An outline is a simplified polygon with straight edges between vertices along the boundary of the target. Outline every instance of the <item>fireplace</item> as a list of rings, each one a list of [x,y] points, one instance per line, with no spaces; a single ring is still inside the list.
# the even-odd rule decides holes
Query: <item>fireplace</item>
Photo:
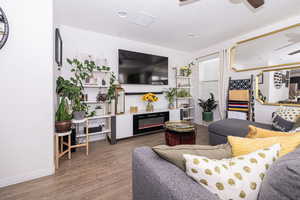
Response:
[[[169,121],[169,112],[161,112],[157,113],[152,113],[136,115],[133,116],[133,134],[136,135],[154,132],[164,130],[164,123],[167,121]]]

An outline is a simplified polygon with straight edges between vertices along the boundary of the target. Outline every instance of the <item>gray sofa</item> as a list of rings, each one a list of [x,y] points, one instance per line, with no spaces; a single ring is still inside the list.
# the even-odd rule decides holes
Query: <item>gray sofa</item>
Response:
[[[210,145],[214,145],[223,144],[227,143],[227,136],[235,136],[244,137],[247,135],[248,131],[248,126],[251,125],[262,128],[271,130],[272,129],[272,125],[248,121],[246,120],[232,119],[224,119],[226,120],[221,120],[213,123],[208,126],[209,135],[209,139]]]
[[[178,168],[176,166],[161,158],[149,147],[142,147],[134,150],[133,155],[132,175],[133,181],[133,200],[221,200],[216,196],[187,176],[185,172]],[[277,160],[268,171],[263,181],[258,200],[300,200],[300,149],[297,150]],[[220,144],[228,142],[226,138],[228,135],[245,136],[248,131],[248,125],[251,124],[262,128],[271,129],[271,125],[269,125],[241,120],[230,119],[217,122],[210,125],[209,128],[211,144]]]
[[[186,175],[185,172],[178,168],[174,165],[162,159],[155,153],[154,153],[150,147],[142,147],[134,150],[133,155],[133,200],[221,200],[219,198]],[[300,200],[300,149],[297,150],[277,160],[269,169],[263,181],[260,191],[258,200]]]

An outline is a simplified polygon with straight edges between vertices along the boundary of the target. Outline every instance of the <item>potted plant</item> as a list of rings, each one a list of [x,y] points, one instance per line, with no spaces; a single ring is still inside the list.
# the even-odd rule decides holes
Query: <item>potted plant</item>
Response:
[[[56,92],[59,98],[59,102],[55,117],[55,123],[56,131],[59,132],[66,132],[70,130],[71,126],[71,122],[72,116],[70,113],[69,104],[67,99],[68,99],[72,101],[74,97],[76,97],[80,89],[75,85],[68,80],[66,80],[62,77],[60,75],[57,79],[56,84]]]
[[[174,104],[176,93],[176,88],[170,88],[164,91],[165,95],[165,96],[167,99],[169,103],[168,107],[169,109],[173,109],[175,108]]]
[[[198,105],[199,103],[199,105],[203,110],[202,115],[202,119],[205,121],[210,122],[208,121],[213,121],[213,113],[212,111],[216,109],[217,105],[215,99],[214,100],[214,96],[211,92],[210,94],[210,98],[205,101],[200,99],[199,100]]]
[[[190,91],[189,93],[187,90],[183,89],[179,90],[177,93],[177,97],[182,98],[187,97],[191,97]]]
[[[142,100],[145,102],[147,102],[146,110],[147,112],[151,112],[155,110],[154,109],[153,102],[157,102],[159,99],[155,94],[151,93],[148,93],[142,96]]]
[[[58,108],[55,115],[55,128],[57,133],[60,133],[70,131],[72,123],[71,122],[72,117],[70,113],[69,114],[69,109],[67,99],[64,97],[62,97],[58,106]]]
[[[189,66],[184,66],[180,68],[180,75],[183,76],[189,77],[192,73],[191,64],[187,65]]]
[[[98,116],[104,115],[103,110],[101,106],[96,106],[95,109],[95,115]]]

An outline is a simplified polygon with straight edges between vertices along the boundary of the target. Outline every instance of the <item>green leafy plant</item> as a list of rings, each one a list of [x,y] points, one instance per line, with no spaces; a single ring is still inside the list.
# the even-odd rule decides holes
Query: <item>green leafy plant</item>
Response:
[[[113,102],[111,101],[116,98],[115,93],[116,85],[114,84],[116,80],[116,77],[114,73],[112,71],[110,79],[110,86],[108,90],[107,97],[108,103],[109,103]]]
[[[73,77],[70,78],[70,82],[74,85],[78,87],[79,87],[80,92],[76,93],[77,94],[73,96],[72,101],[72,108],[73,112],[79,112],[84,111],[88,114],[88,108],[87,104],[82,101],[82,96],[84,88],[83,85],[85,80],[93,75],[94,72],[98,71],[107,70],[105,71],[110,70],[110,68],[105,66],[99,67],[101,66],[97,66],[95,62],[91,60],[86,60],[82,62],[77,59],[67,59],[67,61],[71,66],[71,72],[73,73]]]
[[[164,91],[165,96],[170,104],[174,103],[176,94],[176,88],[170,88]]]
[[[69,111],[69,108],[67,100],[65,97],[62,97],[59,104],[58,108],[55,115],[55,120],[58,122],[67,121],[72,119],[72,117]]]
[[[183,98],[186,97],[191,97],[190,93],[186,90],[182,89],[178,91],[177,92],[177,97]]]
[[[198,101],[199,106],[203,109],[203,112],[211,112],[216,109],[217,105],[216,100],[215,102],[214,96],[211,92],[210,94],[210,98],[205,101],[200,99],[198,100],[199,102]]]

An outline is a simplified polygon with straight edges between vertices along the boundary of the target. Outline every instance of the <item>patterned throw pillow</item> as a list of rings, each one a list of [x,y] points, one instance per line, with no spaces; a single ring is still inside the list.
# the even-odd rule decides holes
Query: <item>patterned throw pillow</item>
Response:
[[[284,119],[288,121],[295,122],[297,121],[300,115],[300,108],[292,107],[287,107],[281,106],[277,112],[276,110],[276,115],[278,115]]]
[[[229,200],[229,199],[236,200],[256,200],[258,195],[259,189],[267,170],[278,157],[279,152],[281,148],[279,144],[276,144],[271,147],[256,151],[247,155],[236,157],[230,159],[214,160],[199,156],[184,154],[184,157],[186,161],[186,173],[196,181],[213,193],[218,195],[220,199]]]

